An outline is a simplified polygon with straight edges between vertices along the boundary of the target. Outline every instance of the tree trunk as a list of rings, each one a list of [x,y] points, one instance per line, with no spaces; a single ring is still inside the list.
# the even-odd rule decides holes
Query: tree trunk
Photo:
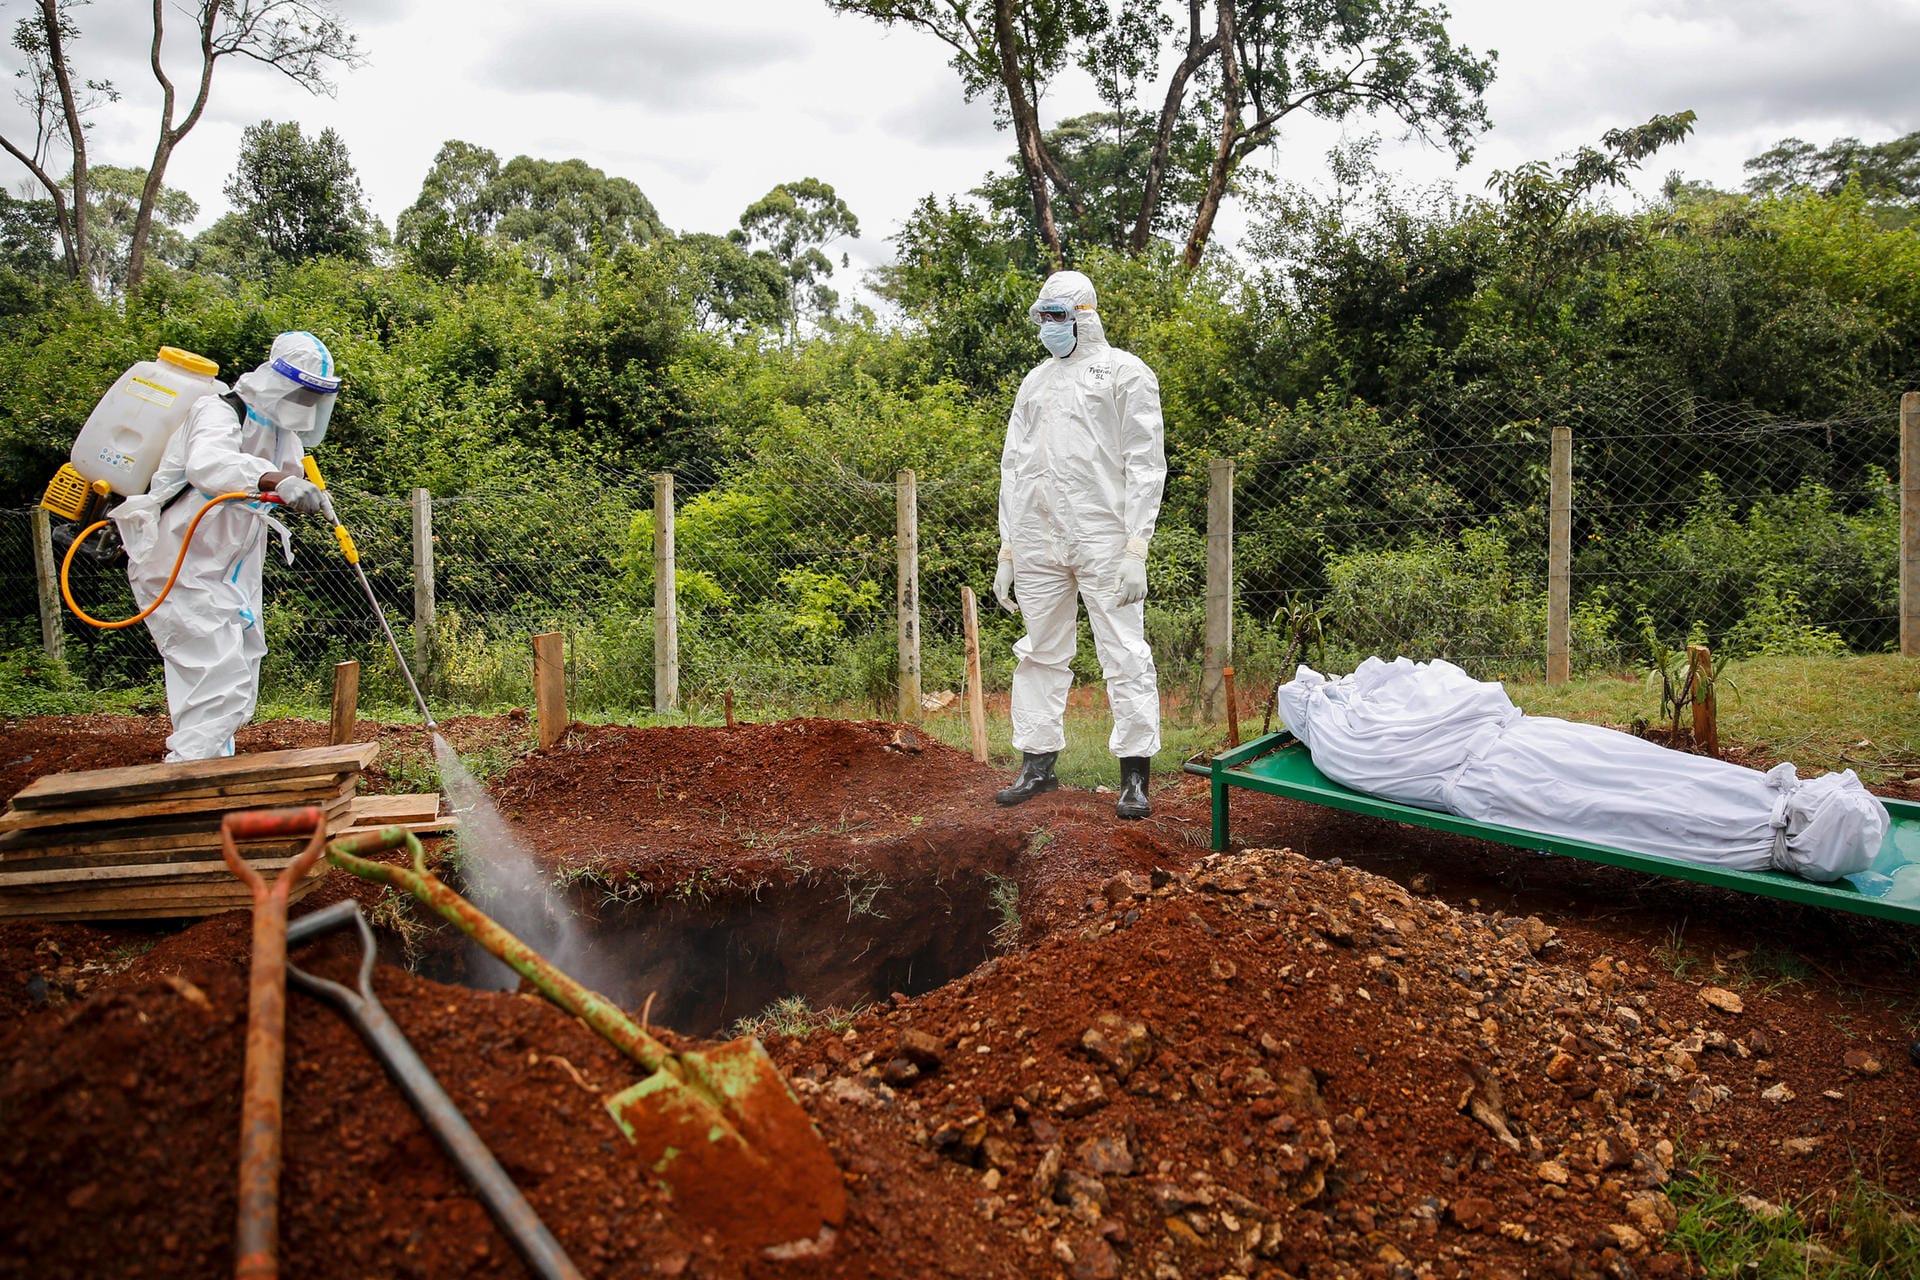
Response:
[[[153,161],[148,172],[129,247],[129,260],[125,290],[130,298],[143,280],[152,221],[172,151],[198,121],[208,100],[216,56],[212,43],[221,0],[203,0],[195,14],[202,60],[200,80],[194,103],[178,127],[172,125],[177,92],[163,68],[161,54],[164,31],[164,0],[154,0],[150,67],[163,92],[160,126]]]
[[[1044,144],[1040,132],[1037,109],[1027,95],[1020,67],[1018,40],[1014,27],[1013,0],[995,0],[993,21],[1000,76],[1008,97],[1010,113],[1015,127],[1022,167],[1034,206],[1035,222],[1056,271],[1064,266],[1061,243],[1052,212],[1043,157]]]
[[[17,159],[39,180],[48,194],[55,213],[57,231],[61,241],[63,265],[70,279],[79,279],[72,221],[65,197],[54,180],[34,158],[21,150],[10,140],[0,137],[0,146]]]
[[[144,276],[146,252],[158,197],[162,188],[165,170],[173,149],[173,142],[164,125],[146,181],[131,237],[125,292],[129,298],[135,294]]]
[[[1150,156],[1137,219],[1129,238],[1128,251],[1135,256],[1144,251],[1149,241],[1169,158],[1171,136],[1184,101],[1185,90],[1192,77],[1218,47],[1218,35],[1199,41],[1199,16],[1202,8],[1201,0],[1190,0],[1190,24],[1187,53],[1171,77]]]
[[[62,42],[58,0],[42,0],[40,5],[48,46],[48,58],[57,82],[72,151],[73,187],[70,213],[71,233],[69,267],[74,279],[84,283],[90,280],[91,255],[87,231],[87,161],[84,131]],[[55,194],[57,210],[59,197]]]
[[[1184,264],[1190,271],[1198,266],[1235,165],[1235,145],[1241,134],[1241,108],[1243,85],[1236,54],[1233,0],[1218,0],[1220,57],[1223,83],[1223,106],[1219,141],[1185,252]]]

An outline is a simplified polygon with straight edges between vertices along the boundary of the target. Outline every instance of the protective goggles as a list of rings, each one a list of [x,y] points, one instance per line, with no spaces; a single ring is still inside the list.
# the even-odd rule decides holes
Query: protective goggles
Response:
[[[1075,319],[1076,306],[1070,299],[1042,298],[1030,307],[1029,316],[1034,323],[1059,322],[1067,322]]]
[[[276,372],[286,377],[305,389],[315,392],[329,394],[337,393],[342,385],[342,378],[317,375],[301,369],[284,358],[274,358],[269,366]]]

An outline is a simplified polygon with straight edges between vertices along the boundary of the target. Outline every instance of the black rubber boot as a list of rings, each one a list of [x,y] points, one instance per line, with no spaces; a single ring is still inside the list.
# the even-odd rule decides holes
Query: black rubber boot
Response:
[[[1121,759],[1121,785],[1115,811],[1121,819],[1140,819],[1150,815],[1151,807],[1147,794],[1151,765],[1151,757],[1130,757]]]
[[[995,799],[1000,805],[1009,806],[1020,804],[1038,795],[1058,789],[1059,785],[1053,769],[1058,752],[1023,753],[1023,761],[1019,774],[1009,786],[996,793]]]

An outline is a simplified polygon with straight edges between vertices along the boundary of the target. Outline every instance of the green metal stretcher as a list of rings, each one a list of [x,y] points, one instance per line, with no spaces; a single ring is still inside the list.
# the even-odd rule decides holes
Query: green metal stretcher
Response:
[[[1891,817],[1888,834],[1868,871],[1824,885],[1784,872],[1746,872],[1633,852],[1600,844],[1489,824],[1364,794],[1327,778],[1315,766],[1306,747],[1290,733],[1281,730],[1215,756],[1209,764],[1188,764],[1188,771],[1211,779],[1212,849],[1223,852],[1228,844],[1230,791],[1239,788],[1505,844],[1796,902],[1920,925],[1920,904],[1886,898],[1893,869],[1920,860],[1920,803],[1877,796]]]

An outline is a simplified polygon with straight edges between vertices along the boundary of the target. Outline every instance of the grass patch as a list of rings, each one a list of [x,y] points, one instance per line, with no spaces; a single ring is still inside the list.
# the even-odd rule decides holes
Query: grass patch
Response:
[[[1011,951],[1020,941],[1023,926],[1019,911],[1019,888],[1017,882],[1010,877],[989,873],[986,878],[989,884],[989,905],[999,920],[989,933],[996,950]]]
[[[764,1040],[773,1035],[782,1035],[797,1038],[806,1036],[817,1030],[825,1030],[839,1035],[851,1027],[859,1009],[844,1010],[836,1008],[814,1009],[803,996],[791,995],[781,998],[758,1013],[738,1020],[727,1032],[728,1039],[749,1036]]]
[[[1807,1204],[1776,1206],[1745,1193],[1715,1170],[1711,1157],[1695,1156],[1667,1189],[1680,1217],[1671,1242],[1691,1253],[1705,1276],[1761,1280],[1899,1280],[1920,1274],[1920,1223],[1911,1205],[1879,1185],[1857,1177],[1822,1210]]]
[[[1666,941],[1653,948],[1652,957],[1661,968],[1676,977],[1684,978],[1699,965],[1699,958],[1684,941],[1685,920],[1669,928]]]
[[[1716,716],[1722,740],[1756,748],[1775,758],[1789,760],[1810,772],[1853,767],[1868,784],[1883,783],[1920,768],[1919,664],[1892,654],[1859,656],[1758,658],[1729,664],[1725,673],[1734,688],[1721,684]],[[1575,680],[1561,686],[1511,681],[1506,688],[1513,701],[1527,712],[1625,728],[1637,718],[1659,721],[1659,687],[1638,677],[1610,676]]]
[[[1088,789],[1103,785],[1115,791],[1119,789],[1119,764],[1107,747],[1112,721],[1104,706],[1091,709],[1069,708],[1064,725],[1067,743],[1055,762],[1055,772],[1065,786]],[[1224,744],[1224,726],[1176,725],[1162,721],[1162,750],[1154,756],[1153,769],[1157,782],[1164,783],[1178,775],[1182,763],[1199,751],[1217,749]],[[1020,753],[1008,746],[1012,731],[1010,717],[989,712],[986,721],[990,765],[1012,771],[1019,767]],[[929,717],[923,724],[928,734],[961,751],[972,750],[969,722],[963,708]]]

